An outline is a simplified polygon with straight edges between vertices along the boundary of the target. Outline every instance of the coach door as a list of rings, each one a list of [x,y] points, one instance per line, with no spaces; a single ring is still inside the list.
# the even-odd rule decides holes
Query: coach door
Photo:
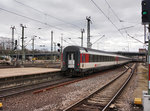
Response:
[[[68,56],[68,68],[74,68],[75,64],[75,54],[73,53],[69,53]]]

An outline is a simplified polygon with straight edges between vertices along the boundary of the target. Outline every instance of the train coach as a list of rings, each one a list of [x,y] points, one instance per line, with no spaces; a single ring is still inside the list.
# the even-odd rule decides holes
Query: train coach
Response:
[[[116,66],[120,65],[125,64],[131,61],[132,60],[128,57],[123,56],[108,52],[92,49],[76,46],[69,46],[65,48],[62,55],[62,63],[61,70],[65,72],[71,72],[72,75],[80,76],[84,74],[98,71],[110,68]]]

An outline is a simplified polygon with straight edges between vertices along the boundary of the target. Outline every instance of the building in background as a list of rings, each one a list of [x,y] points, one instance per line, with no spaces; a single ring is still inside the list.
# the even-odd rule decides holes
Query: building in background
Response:
[[[145,49],[140,48],[142,49],[139,49],[139,53],[145,53],[145,56],[139,56],[139,60],[140,58],[141,60],[146,62],[147,60],[147,56],[146,56],[148,51],[144,48]]]

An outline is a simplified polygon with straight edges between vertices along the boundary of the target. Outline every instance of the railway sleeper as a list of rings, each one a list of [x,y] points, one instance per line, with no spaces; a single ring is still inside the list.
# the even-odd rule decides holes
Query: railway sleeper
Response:
[[[85,104],[81,106],[73,109],[75,111],[101,111],[99,110],[102,109],[97,106],[92,105],[94,106],[85,105]]]

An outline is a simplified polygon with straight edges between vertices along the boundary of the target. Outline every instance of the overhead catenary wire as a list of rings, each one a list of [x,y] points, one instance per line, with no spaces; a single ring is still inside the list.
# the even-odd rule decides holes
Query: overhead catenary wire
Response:
[[[97,42],[104,37],[106,36],[104,35],[101,37],[93,43],[91,44],[93,45]]]
[[[124,29],[126,34],[127,34],[127,36],[143,44],[144,44],[144,43],[132,36],[130,36],[126,29],[128,28],[135,27],[133,26],[127,27],[125,28],[122,24],[123,28],[121,29],[119,29],[119,31],[123,29]],[[120,23],[123,22],[125,22],[119,18],[111,6],[108,2],[109,1],[105,0],[106,3],[109,7],[118,20]]]
[[[72,41],[71,38],[68,38],[71,42],[78,46],[79,46],[76,42]]]
[[[107,0],[105,0],[106,3],[113,13],[120,22],[123,22],[123,20],[121,20],[112,8],[110,4],[109,4]]]
[[[76,25],[65,21],[61,19],[51,15],[39,10],[28,5],[16,0],[13,0],[16,2],[26,7],[31,8],[31,9],[43,14],[46,16],[48,16],[52,18],[62,22],[66,24],[69,24],[80,29],[82,28]]]
[[[69,44],[72,44],[70,43],[63,39],[63,41]]]
[[[0,8],[0,10],[2,10],[9,13],[22,17],[33,21],[36,22],[46,25],[50,27],[52,27],[58,30],[60,30],[65,32],[67,32],[62,29],[55,26],[49,24],[45,22],[43,22],[41,21],[27,16],[19,14],[15,12],[7,10],[3,8]],[[69,33],[74,35],[74,33],[68,32],[66,33]]]
[[[116,27],[115,22],[114,24],[111,20],[104,12],[94,1],[95,0],[91,0],[91,1],[100,12],[107,18],[110,22],[117,30],[120,34],[124,37],[124,36],[117,26]]]
[[[15,12],[11,11],[1,8],[0,9],[1,10],[2,10],[6,12],[11,13],[24,18],[29,19],[33,21],[38,22],[45,25],[52,27],[56,28],[54,29],[63,30],[61,29],[47,23],[45,23],[39,20],[31,18],[32,17],[28,17],[24,15],[19,14]]]
[[[143,42],[137,39],[126,32],[128,34],[126,35],[133,39],[143,44],[145,44]]]

